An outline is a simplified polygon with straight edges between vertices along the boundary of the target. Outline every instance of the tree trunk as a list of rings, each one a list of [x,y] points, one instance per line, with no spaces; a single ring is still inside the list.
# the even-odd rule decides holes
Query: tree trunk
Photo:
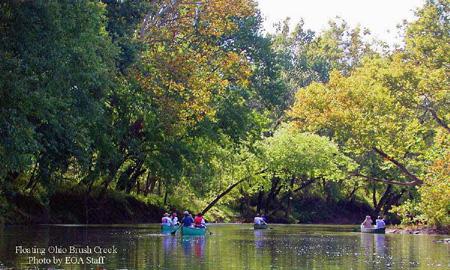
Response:
[[[287,199],[287,207],[285,213],[285,218],[288,219],[292,206],[292,192],[289,192],[289,195]]]
[[[353,201],[354,199],[354,195],[356,192],[360,187],[356,184],[355,185],[351,193],[347,196],[347,200],[346,203],[349,203]]]
[[[167,203],[168,193],[168,189],[166,187],[164,198],[164,204],[166,207]]]
[[[248,179],[249,178],[246,178],[242,179],[232,185],[227,189],[218,195],[216,197],[202,212],[202,214],[204,214],[212,208],[220,199],[231,191],[237,186],[244,181]]]
[[[264,193],[263,190],[260,190],[258,194],[257,208],[256,211],[258,213],[261,211],[263,198],[264,197]]]
[[[372,183],[372,193],[373,207],[375,208],[377,207],[376,192],[376,184],[374,183]]]
[[[399,194],[398,194],[394,196],[385,203],[386,207],[383,208],[383,215],[386,215],[390,209],[392,205],[396,205],[406,191],[406,189],[402,189]]]
[[[146,197],[148,195],[149,191],[150,181],[150,177],[151,173],[149,172],[146,179],[145,183],[144,192],[144,197]]]
[[[383,195],[378,202],[378,203],[375,208],[374,212],[375,216],[378,216],[381,210],[381,209],[385,204],[390,194],[391,188],[392,190],[392,185],[388,185]]]
[[[272,216],[276,214],[281,208],[282,207],[282,203],[286,198],[290,198],[293,194],[308,186],[314,182],[317,178],[311,178],[311,179],[304,183],[298,188],[294,190],[291,192],[289,192],[282,197],[279,201],[280,202],[277,207],[271,214]]]
[[[38,164],[38,163],[37,161],[35,165],[31,176],[26,187],[24,188],[27,189],[31,189],[31,188],[33,185],[35,179],[35,175]]]
[[[267,214],[269,210],[270,204],[272,200],[273,199],[277,196],[280,191],[282,187],[281,185],[278,189],[277,191],[277,188],[281,180],[281,179],[277,177],[273,177],[271,183],[272,181],[272,186],[271,190],[268,195],[266,200],[265,209],[265,214]]]

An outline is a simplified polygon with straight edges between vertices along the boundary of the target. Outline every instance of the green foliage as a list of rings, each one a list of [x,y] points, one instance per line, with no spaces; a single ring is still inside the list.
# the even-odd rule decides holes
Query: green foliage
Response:
[[[55,172],[65,173],[72,162],[79,164],[82,170],[86,170],[90,164],[90,158],[94,152],[97,136],[94,134],[99,132],[104,115],[103,99],[111,88],[114,76],[114,60],[116,51],[105,30],[104,6],[100,3],[82,2],[71,3],[65,2],[29,1],[1,3],[2,25],[1,55],[2,59],[1,72],[2,96],[0,105],[2,114],[0,125],[1,129],[0,156],[2,177],[28,171],[37,166],[36,178],[48,186],[58,177]]]
[[[223,193],[228,194],[207,214],[209,219],[224,219],[233,212],[230,205],[243,212],[270,210],[283,212],[285,221],[299,219],[290,215],[293,199],[323,198],[326,203],[371,201],[376,212],[402,202],[402,194],[416,195],[415,188],[389,187],[368,180],[401,185],[424,184],[418,190],[421,197],[393,209],[407,219],[442,226],[449,225],[448,145],[449,119],[449,0],[429,1],[417,12],[418,20],[405,24],[405,46],[387,56],[374,53],[373,44],[363,41],[369,31],[358,26],[352,29],[340,18],[329,22],[329,27],[318,34],[305,28],[302,20],[291,33],[288,19],[278,26],[277,34],[262,37],[262,18],[253,2],[248,0],[166,1],[7,1],[0,4],[0,197],[6,205],[18,194],[30,193],[45,205],[52,194],[80,185],[78,196],[110,196],[128,210],[131,194],[141,201],[170,209],[183,208],[196,212],[206,207]],[[0,209],[4,215],[8,210],[8,205]]]
[[[297,133],[291,127],[286,126],[275,132],[274,136],[266,139],[262,144],[263,157],[261,167],[266,169],[267,173],[284,178],[290,177],[293,175],[300,177],[305,175],[308,179],[313,178],[323,177],[328,180],[337,180],[346,177],[348,171],[355,169],[355,164],[347,157],[340,153],[338,146],[327,138],[312,134],[302,133]]]

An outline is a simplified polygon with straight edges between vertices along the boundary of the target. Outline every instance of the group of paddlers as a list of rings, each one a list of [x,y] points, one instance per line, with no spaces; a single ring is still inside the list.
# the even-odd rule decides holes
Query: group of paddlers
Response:
[[[368,215],[361,225],[361,227],[366,228],[373,228],[372,224],[373,222],[370,216]],[[376,222],[376,229],[380,229],[385,227],[385,223],[381,216],[378,216],[378,217],[375,222]]]
[[[188,211],[185,210],[183,220],[182,218],[181,223],[184,227],[199,228],[206,228],[206,223],[201,212],[194,218],[192,216]],[[176,213],[173,213],[171,217],[169,213],[165,213],[162,219],[162,225],[167,226],[179,226],[180,224]],[[254,224],[259,225],[267,225],[265,216],[258,213],[254,219]],[[370,216],[366,216],[366,218],[361,225],[364,228],[373,228],[372,224],[373,222]],[[378,217],[375,222],[376,225],[376,229],[383,228],[385,227],[385,223],[381,216]]]
[[[184,216],[181,221],[181,222],[178,221],[177,214],[173,213],[171,218],[169,213],[165,213],[162,219],[162,225],[167,226],[177,226],[181,224],[185,227],[196,228],[206,228],[206,223],[201,212],[197,214],[195,218],[187,211],[184,212]]]
[[[201,212],[197,214],[197,215],[194,219],[192,216],[188,211],[184,211],[184,216],[180,223],[178,220],[177,214],[173,212],[171,216],[169,213],[165,213],[162,219],[162,225],[167,226],[178,226],[182,223],[184,227],[199,228],[204,228],[206,227],[206,223]],[[266,221],[266,217],[263,215],[257,214],[255,218],[254,219],[254,223],[257,225],[267,225]]]
[[[259,214],[258,213],[254,219],[254,224],[259,225],[267,225],[265,216],[264,215],[264,214],[261,215]]]

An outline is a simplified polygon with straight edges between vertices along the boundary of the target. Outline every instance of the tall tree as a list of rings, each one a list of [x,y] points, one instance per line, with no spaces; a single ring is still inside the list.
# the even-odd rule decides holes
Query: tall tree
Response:
[[[117,51],[105,30],[105,6],[97,2],[9,1],[0,4],[1,27],[0,56],[2,60],[0,66],[0,83],[2,88],[0,106],[1,111],[0,130],[0,157],[1,163],[0,176],[2,180],[13,181],[21,174],[30,172],[29,188],[36,183],[42,183],[46,189],[56,181],[73,165],[83,172],[88,170],[91,160],[102,137],[98,136],[105,124],[104,98],[113,85],[115,68],[114,62]]]

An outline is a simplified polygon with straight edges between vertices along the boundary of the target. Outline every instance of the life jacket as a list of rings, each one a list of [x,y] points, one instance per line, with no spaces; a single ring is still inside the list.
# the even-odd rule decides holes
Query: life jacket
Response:
[[[168,217],[164,217],[162,218],[162,222],[165,226],[166,225],[170,226],[171,224],[170,219]]]
[[[204,219],[200,216],[196,216],[195,219],[195,225],[200,226],[202,225],[202,220]]]

